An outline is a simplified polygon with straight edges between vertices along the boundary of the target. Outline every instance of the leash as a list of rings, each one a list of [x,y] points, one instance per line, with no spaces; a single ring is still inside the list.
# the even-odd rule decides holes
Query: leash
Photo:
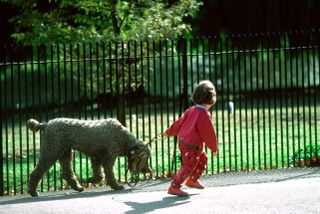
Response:
[[[168,136],[163,134],[163,133],[160,134],[152,138],[150,142],[147,144],[149,144],[154,141],[157,141],[162,140],[168,137]]]
[[[139,181],[139,172],[134,174],[133,176],[132,174],[130,179],[128,179],[128,174],[130,167],[128,163],[128,166],[126,170],[125,175],[126,184],[131,187],[135,187]],[[162,140],[168,137],[169,136],[163,135],[163,133],[160,134],[152,138],[149,143],[145,144],[148,145],[152,143],[152,142]]]
[[[128,172],[129,170],[129,166],[126,170],[125,174],[126,184],[131,187],[135,187],[139,181],[139,173],[133,174],[135,175],[131,176],[130,181],[127,177]]]

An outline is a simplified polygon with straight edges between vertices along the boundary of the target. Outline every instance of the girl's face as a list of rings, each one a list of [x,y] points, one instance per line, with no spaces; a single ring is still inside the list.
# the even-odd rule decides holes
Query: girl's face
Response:
[[[215,90],[213,93],[213,104],[211,105],[214,105],[216,103],[217,97]]]

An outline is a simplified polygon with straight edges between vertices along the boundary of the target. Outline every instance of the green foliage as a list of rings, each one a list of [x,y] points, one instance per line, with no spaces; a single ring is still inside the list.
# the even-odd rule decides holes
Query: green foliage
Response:
[[[81,1],[73,0],[63,0],[59,1],[53,0],[42,1],[30,0],[24,1],[16,0],[11,2],[15,7],[20,9],[21,13],[13,17],[11,20],[15,27],[15,32],[12,36],[20,43],[30,45],[58,43],[74,43],[99,42],[109,40],[139,40],[149,38],[157,39],[167,37],[175,37],[184,33],[190,30],[190,26],[184,23],[185,18],[194,16],[198,10],[201,4],[196,0],[175,1],[172,5],[171,1],[149,0],[132,1],[114,0],[110,1],[90,0]]]
[[[298,149],[290,158],[291,162],[293,165],[297,164],[300,166],[312,166],[319,165],[320,163],[319,157],[320,153],[320,145],[313,144],[309,144],[304,148]]]

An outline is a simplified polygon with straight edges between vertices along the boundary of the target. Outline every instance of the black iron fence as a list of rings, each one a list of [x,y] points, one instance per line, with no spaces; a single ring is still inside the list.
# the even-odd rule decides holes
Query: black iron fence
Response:
[[[220,145],[219,155],[215,157],[208,150],[209,160],[206,173],[211,174],[231,171],[282,168],[294,166],[310,166],[319,164],[320,141],[320,111],[319,106],[320,84],[320,31],[314,31],[256,34],[229,35],[177,40],[112,42],[94,44],[46,45],[35,47],[19,47],[13,46],[1,47],[0,70],[1,141],[0,146],[0,195],[22,194],[26,191],[28,178],[38,159],[40,144],[39,134],[32,133],[26,129],[26,121],[32,117],[44,122],[56,117],[67,117],[87,119],[95,119],[111,117],[117,118],[124,124],[139,138],[146,141],[161,133],[192,104],[189,98],[195,84],[204,79],[209,79],[215,84],[218,94],[218,102],[211,110]],[[171,176],[180,166],[180,158],[175,137],[151,143],[153,154],[150,162],[157,178]],[[66,188],[61,178],[59,165],[55,164],[41,181],[41,192]],[[82,182],[92,174],[88,158],[80,153],[74,152],[74,168],[77,176]],[[119,181],[125,181],[124,173],[126,166],[125,158],[119,158],[115,167]],[[149,175],[141,175],[140,179],[147,179]]]

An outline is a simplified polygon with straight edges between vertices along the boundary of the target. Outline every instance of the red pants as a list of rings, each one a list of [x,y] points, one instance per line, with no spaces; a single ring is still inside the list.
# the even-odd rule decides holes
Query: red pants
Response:
[[[182,183],[187,179],[190,178],[194,180],[196,180],[200,178],[203,172],[206,168],[208,158],[206,153],[195,148],[179,143],[179,149],[181,153],[182,159],[182,165],[180,169],[176,175],[175,175],[171,184],[172,186],[176,188],[180,188]]]

